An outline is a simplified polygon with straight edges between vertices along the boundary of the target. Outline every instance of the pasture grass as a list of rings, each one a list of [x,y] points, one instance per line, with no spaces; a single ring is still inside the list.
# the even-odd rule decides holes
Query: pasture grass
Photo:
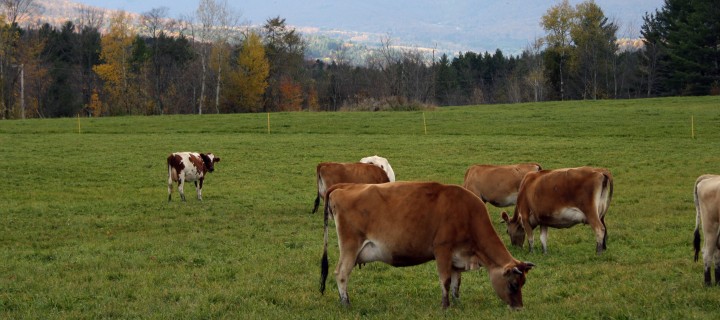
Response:
[[[720,288],[705,288],[702,283],[702,262],[692,262],[692,235],[695,219],[692,191],[694,180],[703,173],[720,173],[720,97],[697,97],[603,101],[583,101],[440,108],[434,111],[382,112],[303,112],[270,114],[270,133],[267,114],[191,115],[81,119],[72,118],[0,121],[0,179],[5,183],[0,194],[0,318],[73,319],[119,318],[208,319],[444,318],[709,319],[720,317]],[[376,153],[389,159],[399,180],[429,180],[460,184],[467,166],[476,163],[540,162],[546,169],[587,165],[610,168],[616,181],[614,197],[607,216],[608,251],[596,257],[593,232],[586,226],[550,231],[548,255],[510,246],[513,256],[536,264],[523,291],[525,310],[512,313],[494,294],[485,271],[463,273],[461,298],[444,311],[440,308],[440,290],[434,263],[399,269],[375,262],[353,271],[349,286],[351,309],[340,307],[332,275],[325,295],[318,294],[319,262],[322,251],[322,215],[310,213],[315,195],[315,165],[322,161],[354,161]],[[202,203],[196,200],[192,184],[186,187],[187,202],[180,202],[177,190],[168,204],[166,157],[170,152],[187,150],[214,153],[222,159],[206,180]],[[488,206],[500,236],[509,245],[499,214],[503,209]],[[332,269],[337,262],[337,238],[332,230],[329,254]],[[693,117],[695,138],[690,137]]]

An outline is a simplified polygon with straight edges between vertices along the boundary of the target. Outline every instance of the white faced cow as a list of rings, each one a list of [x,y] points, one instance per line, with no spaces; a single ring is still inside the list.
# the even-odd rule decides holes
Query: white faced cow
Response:
[[[513,205],[517,202],[518,191],[522,178],[529,172],[536,172],[542,170],[541,166],[536,163],[522,163],[524,164],[504,165],[491,165],[483,164],[473,165],[468,168],[465,174],[463,186],[481,198],[484,202],[489,203],[496,207],[505,207]]]
[[[316,173],[318,189],[312,213],[315,213],[320,203],[320,199],[324,199],[326,190],[336,183],[367,183],[369,184],[391,182],[395,181],[395,174],[386,158],[375,156],[363,158],[357,163],[347,163],[325,162],[318,164],[316,169]]]
[[[167,159],[168,169],[168,201],[171,201],[172,188],[173,182],[178,182],[178,188],[182,201],[185,201],[184,188],[184,183],[187,181],[194,182],[198,200],[202,200],[202,190],[204,178],[207,173],[214,171],[214,164],[220,161],[220,157],[215,157],[212,153],[176,152],[169,155]]]
[[[715,267],[715,284],[720,285],[720,175],[702,175],[696,181],[694,191],[694,200],[696,208],[696,227],[694,233],[694,245],[695,253],[694,260],[697,261],[700,248],[700,223],[702,223],[703,235],[705,239],[703,247],[704,275],[704,281],[707,286],[711,285],[711,266],[714,261]]]
[[[523,306],[521,290],[526,280],[526,274],[534,265],[514,259],[493,228],[485,205],[478,197],[460,186],[418,182],[393,182],[381,184],[336,184],[327,191],[325,200],[324,251],[321,263],[321,283],[320,292],[324,292],[328,269],[328,218],[332,216],[335,222],[340,253],[335,275],[341,303],[345,305],[350,305],[347,289],[350,273],[355,265],[379,261],[398,267],[418,265],[436,259],[442,292],[442,307],[449,307],[449,293],[458,298],[462,272],[483,267],[487,270],[492,286],[499,297],[513,309],[518,309]]]
[[[396,181],[394,172],[387,159],[376,155],[368,157],[363,158],[359,161],[362,163],[367,163],[372,164],[379,167],[385,171],[387,175],[390,182]]]
[[[521,183],[513,218],[509,218],[506,212],[502,212],[502,217],[507,226],[507,230],[513,245],[522,246],[527,235],[530,252],[534,245],[533,230],[536,226],[541,226],[541,241],[544,253],[547,253],[547,235],[548,227],[559,228],[568,228],[580,223],[589,224],[595,232],[597,245],[596,250],[597,254],[601,254],[606,248],[606,239],[607,235],[604,218],[610,204],[613,190],[613,180],[609,170],[601,168],[582,167],[551,170],[545,170],[527,173]]]

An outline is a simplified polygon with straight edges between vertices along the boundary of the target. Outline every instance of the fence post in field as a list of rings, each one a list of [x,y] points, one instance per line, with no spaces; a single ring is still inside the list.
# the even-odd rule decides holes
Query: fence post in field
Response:
[[[423,120],[424,132],[425,136],[427,134],[426,119],[424,111],[422,114],[423,116]]]

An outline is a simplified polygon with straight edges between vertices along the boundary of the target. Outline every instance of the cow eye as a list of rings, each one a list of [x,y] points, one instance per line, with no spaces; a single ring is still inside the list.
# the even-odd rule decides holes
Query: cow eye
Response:
[[[513,294],[517,293],[517,292],[519,288],[518,284],[514,282],[510,282],[508,286],[510,293]]]

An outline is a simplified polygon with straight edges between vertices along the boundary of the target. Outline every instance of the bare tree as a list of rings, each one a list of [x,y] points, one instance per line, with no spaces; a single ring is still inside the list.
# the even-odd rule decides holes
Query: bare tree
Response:
[[[202,68],[202,77],[199,107],[199,114],[202,114],[202,112],[206,97],[206,86],[205,82],[209,74],[209,60],[212,59],[211,54],[210,45],[217,45],[226,47],[237,26],[239,25],[240,15],[235,13],[228,5],[227,0],[200,0],[200,4],[196,12],[200,25],[198,31],[198,35],[202,43],[200,52]],[[217,63],[215,90],[215,111],[219,113],[219,106],[220,92],[222,84],[222,75],[224,71],[222,68],[223,63]],[[216,59],[224,56],[224,49],[216,50]]]
[[[79,15],[77,26],[78,30],[81,30],[87,27],[92,28],[99,30],[103,27],[105,19],[105,14],[103,10],[89,6],[80,6],[78,10],[78,17]]]
[[[528,72],[525,78],[526,83],[529,85],[533,92],[534,102],[537,102],[543,99],[544,95],[544,89],[546,84],[545,71],[542,55],[542,51],[544,44],[543,39],[537,39],[525,49],[525,55],[528,62]]]
[[[14,24],[24,20],[28,17],[41,12],[43,8],[34,0],[0,0],[0,6],[2,14],[5,16],[9,24]]]

